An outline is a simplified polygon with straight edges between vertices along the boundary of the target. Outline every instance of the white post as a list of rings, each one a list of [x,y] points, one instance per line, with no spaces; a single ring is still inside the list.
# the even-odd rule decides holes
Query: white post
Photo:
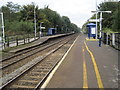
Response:
[[[102,26],[102,12],[100,12],[100,38],[101,38]]]
[[[58,25],[56,25],[56,29],[55,34],[57,34],[57,31]]]
[[[97,40],[97,14],[98,12],[96,12],[96,38]],[[97,11],[97,0],[96,1],[96,11]]]
[[[3,45],[2,49],[4,49],[5,42],[5,38],[4,27],[4,21],[3,16],[3,12],[1,12],[2,24],[2,35]]]
[[[63,24],[61,28],[61,29],[63,33]]]
[[[40,23],[40,38],[42,34],[41,28],[42,26],[42,23]]]
[[[96,13],[96,40],[97,38],[97,11]]]
[[[101,36],[102,31],[101,33],[102,29],[102,12],[100,12],[100,29],[99,42],[99,47],[101,47],[101,46],[102,41],[101,43],[102,38],[102,34]]]
[[[34,6],[34,22],[35,34],[35,39],[36,37],[36,17],[35,8],[35,4]]]
[[[115,46],[115,33],[112,33],[112,45]]]
[[[108,46],[108,31],[106,34],[106,43]]]

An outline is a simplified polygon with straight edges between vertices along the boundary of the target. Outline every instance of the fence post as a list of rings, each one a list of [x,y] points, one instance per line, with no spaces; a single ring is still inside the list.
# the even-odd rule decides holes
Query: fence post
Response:
[[[104,33],[104,42],[106,45],[106,33]]]
[[[25,34],[23,38],[24,40],[24,45],[25,43]]]
[[[106,34],[106,43],[108,46],[108,31]]]
[[[104,31],[103,36],[103,41],[105,45],[106,43],[106,33]]]
[[[29,33],[28,35],[28,44],[29,42]]]
[[[18,46],[18,37],[16,37],[16,46]]]
[[[4,40],[4,44],[3,42],[4,45],[4,49],[6,47],[6,43],[7,39],[6,40],[7,37],[5,35]]]
[[[118,33],[118,38],[117,36],[118,40],[118,49],[120,49],[120,33]]]
[[[110,33],[110,45],[112,45],[112,33]]]
[[[115,46],[115,33],[112,33],[112,45]]]
[[[7,37],[7,47],[9,47],[9,37]]]

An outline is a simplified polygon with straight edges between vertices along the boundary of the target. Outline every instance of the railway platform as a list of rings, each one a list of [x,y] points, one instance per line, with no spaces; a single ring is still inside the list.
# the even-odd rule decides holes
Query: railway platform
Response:
[[[71,47],[68,51],[64,56],[61,61],[52,72],[44,83],[41,88],[108,88],[108,89],[111,88],[118,88],[118,77],[119,73],[118,66],[118,54],[119,52],[113,48],[109,46],[102,44],[102,48],[98,46],[98,41],[87,41],[85,35],[79,35]]]
[[[26,49],[33,47],[34,47],[41,44],[45,42],[49,39],[58,37],[63,36],[68,34],[60,34],[51,36],[40,37],[42,38],[35,40],[33,43],[32,41],[30,46],[27,46],[20,48],[12,50],[11,50],[8,52],[14,53],[19,52]]]

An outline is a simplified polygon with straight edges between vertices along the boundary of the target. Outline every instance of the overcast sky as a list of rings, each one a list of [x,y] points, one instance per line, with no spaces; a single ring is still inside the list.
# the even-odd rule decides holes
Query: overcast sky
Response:
[[[94,14],[92,13],[91,12],[91,11],[96,9],[96,0],[0,0],[0,8],[3,4],[4,5],[8,2],[12,1],[14,3],[18,3],[16,4],[22,5],[31,4],[31,2],[34,2],[37,6],[38,4],[39,8],[44,8],[45,5],[49,5],[49,8],[53,10],[58,12],[61,16],[68,16],[70,18],[71,22],[76,24],[77,25],[79,26],[77,27],[82,27],[82,26],[85,22],[86,21]],[[98,5],[105,0],[97,0],[97,5]]]

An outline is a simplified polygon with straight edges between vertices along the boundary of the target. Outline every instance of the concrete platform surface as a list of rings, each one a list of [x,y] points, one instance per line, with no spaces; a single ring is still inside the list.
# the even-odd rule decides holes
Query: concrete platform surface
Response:
[[[98,47],[98,41],[86,41],[86,36],[81,34],[76,40],[75,44],[73,46],[67,55],[64,60],[56,71],[57,72],[53,73],[53,77],[52,78],[48,77],[47,81],[43,84],[44,88],[118,88],[118,51],[114,49],[111,47],[104,45],[101,46],[103,47]],[[86,48],[87,46],[88,48],[88,49]],[[86,46],[85,44],[86,42]]]

